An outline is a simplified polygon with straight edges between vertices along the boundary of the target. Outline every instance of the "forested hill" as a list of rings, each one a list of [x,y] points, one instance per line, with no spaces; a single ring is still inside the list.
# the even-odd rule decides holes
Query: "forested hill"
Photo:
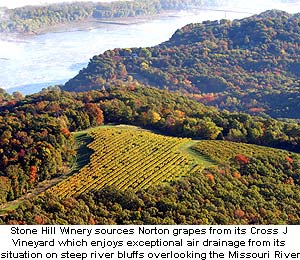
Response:
[[[111,186],[96,192],[83,194],[79,197],[62,198],[45,196],[39,197],[20,206],[18,210],[0,218],[0,223],[19,224],[130,224],[185,224],[230,224],[234,223],[245,224],[249,223],[266,224],[299,224],[299,182],[299,154],[257,146],[234,143],[227,141],[245,142],[299,151],[300,147],[300,125],[287,123],[270,118],[261,118],[239,113],[221,112],[214,108],[210,108],[177,94],[172,94],[166,91],[141,86],[137,81],[126,83],[119,80],[118,84],[105,90],[76,93],[64,92],[54,87],[24,98],[16,93],[12,97],[5,93],[0,93],[0,204],[17,198],[44,182],[66,177],[74,167],[76,148],[74,136],[71,132],[95,127],[105,123],[137,125],[171,135],[199,139],[221,139],[225,141],[205,141],[197,142],[196,150],[212,159],[219,164],[206,171],[187,176],[169,185],[165,183],[160,187],[151,187],[147,190],[142,190],[135,194],[130,191],[115,190]],[[138,139],[133,138],[131,143],[125,144],[126,152],[136,148]],[[153,165],[152,154],[147,151],[143,154],[149,157],[149,165]],[[109,137],[106,144],[120,145]],[[94,157],[101,164],[106,162],[102,157]],[[119,158],[111,157],[114,164]],[[165,163],[165,156],[158,156]],[[113,150],[107,156],[115,155]],[[137,158],[141,155],[135,151]],[[188,164],[184,163],[185,171]]]
[[[87,68],[81,70],[77,76],[65,84],[64,90],[78,91],[108,86],[117,79],[128,80],[136,79],[141,83],[160,88],[166,88],[173,91],[180,91],[197,100],[207,104],[232,111],[242,111],[256,114],[265,113],[274,117],[289,118],[299,118],[300,90],[300,14],[292,15],[282,11],[272,10],[251,17],[232,21],[227,20],[211,21],[195,24],[190,24],[176,31],[170,40],[157,46],[149,48],[115,49],[92,58]]]
[[[136,80],[127,84],[121,81],[116,85],[106,90],[77,93],[64,92],[59,89],[49,89],[37,94],[25,97],[15,94],[14,97],[0,92],[0,204],[17,198],[44,180],[52,179],[61,174],[65,174],[72,163],[74,156],[74,138],[70,132],[91,128],[105,123],[137,125],[142,127],[149,128],[174,136],[189,137],[197,139],[221,139],[232,141],[254,143],[299,152],[300,148],[300,124],[285,123],[271,118],[266,119],[239,113],[220,112],[214,108],[210,108],[180,95],[172,94],[166,91],[141,86]]]
[[[13,33],[38,33],[44,30],[51,29],[53,26],[75,22],[97,21],[97,19],[106,19],[128,17],[146,16],[159,14],[164,11],[189,9],[195,7],[215,5],[218,1],[200,0],[171,0],[167,1],[163,0],[136,0],[132,1],[119,1],[107,3],[99,2],[100,3],[84,2],[66,3],[46,5],[44,6],[28,6],[12,9],[0,9],[0,32]]]

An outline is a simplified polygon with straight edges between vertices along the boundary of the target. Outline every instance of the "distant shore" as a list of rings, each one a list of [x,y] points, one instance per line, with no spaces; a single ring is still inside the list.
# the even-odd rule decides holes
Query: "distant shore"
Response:
[[[60,33],[76,31],[83,31],[106,27],[108,25],[128,26],[129,25],[138,24],[146,22],[150,20],[154,20],[166,17],[178,16],[179,11],[164,11],[158,14],[147,16],[128,17],[106,18],[97,19],[95,18],[90,18],[83,20],[74,22],[64,23],[59,24],[45,27],[34,32],[26,33],[0,33],[0,40],[5,40],[32,37],[36,35],[40,35],[50,33]]]
[[[69,2],[73,2],[73,0],[30,0],[30,3],[27,2],[23,0],[13,0],[15,1],[9,0],[1,0],[0,7],[14,8],[18,8],[26,6],[37,6],[54,4],[65,3]],[[80,0],[80,2],[112,2],[117,1],[119,0]]]

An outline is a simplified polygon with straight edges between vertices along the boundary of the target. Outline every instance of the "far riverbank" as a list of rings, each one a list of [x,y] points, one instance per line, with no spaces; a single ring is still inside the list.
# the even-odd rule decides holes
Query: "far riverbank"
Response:
[[[187,11],[163,11],[158,14],[147,16],[126,17],[106,18],[97,19],[95,18],[90,18],[79,21],[58,24],[50,26],[47,26],[38,30],[34,32],[24,33],[0,33],[0,40],[25,39],[29,37],[32,37],[49,33],[61,33],[81,31],[86,31],[96,29],[105,28],[109,25],[127,26],[137,24],[144,23],[154,20],[175,17],[180,17],[180,13],[183,13]]]

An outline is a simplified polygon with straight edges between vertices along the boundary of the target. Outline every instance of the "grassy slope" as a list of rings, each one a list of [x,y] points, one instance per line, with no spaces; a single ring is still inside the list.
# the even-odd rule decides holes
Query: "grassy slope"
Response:
[[[179,150],[184,153],[190,156],[199,164],[203,164],[205,168],[206,167],[209,167],[217,164],[216,162],[212,160],[209,156],[202,154],[194,150],[193,147],[197,145],[197,144],[202,141],[191,140],[191,141],[185,143],[179,146]]]
[[[72,171],[74,173],[78,171],[85,165],[88,163],[91,155],[94,152],[86,146],[93,141],[92,140],[91,136],[88,133],[88,131],[80,131],[82,132],[77,132],[73,134],[76,144],[77,150],[77,154],[75,162],[73,166]]]

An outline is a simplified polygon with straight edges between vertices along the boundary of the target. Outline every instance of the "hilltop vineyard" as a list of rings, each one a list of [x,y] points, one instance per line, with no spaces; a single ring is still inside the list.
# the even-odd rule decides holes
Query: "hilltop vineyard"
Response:
[[[107,128],[102,127],[90,133],[95,140],[87,146],[95,152],[91,156],[89,164],[82,168],[78,173],[63,181],[56,186],[52,188],[51,192],[63,198],[81,194],[93,190],[98,190],[108,185],[116,187],[122,190],[126,190],[130,188],[135,191],[139,189],[146,189],[163,181],[169,181],[179,176],[182,176],[203,169],[203,165],[196,164],[194,160],[187,155],[179,151],[179,146],[191,141],[187,138],[178,138],[163,136],[146,131],[133,128],[119,128],[115,127]]]

